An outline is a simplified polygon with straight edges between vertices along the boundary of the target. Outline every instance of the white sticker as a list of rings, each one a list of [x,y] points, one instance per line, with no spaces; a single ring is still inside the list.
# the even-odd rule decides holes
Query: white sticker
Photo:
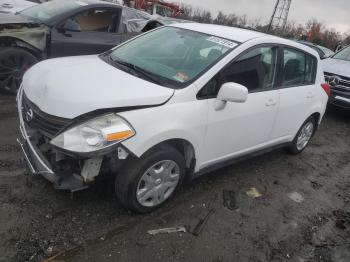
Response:
[[[82,1],[76,1],[77,4],[83,6],[87,6],[88,4]]]
[[[221,38],[213,36],[210,37],[206,40],[212,42],[213,42],[221,45],[232,49],[233,48],[237,46],[238,45],[234,42]]]

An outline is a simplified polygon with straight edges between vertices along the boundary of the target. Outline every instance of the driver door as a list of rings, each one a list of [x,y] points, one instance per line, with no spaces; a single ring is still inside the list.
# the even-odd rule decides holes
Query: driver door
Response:
[[[121,17],[121,9],[115,8],[111,9],[91,9],[78,14],[73,17],[69,18],[56,27],[53,28],[51,34],[51,48],[50,57],[56,57],[76,55],[86,55],[102,53],[121,43],[122,39],[122,35],[117,33]]]
[[[274,126],[279,104],[279,91],[274,89],[277,72],[278,50],[275,46],[263,46],[257,47],[245,53],[224,69],[205,86],[198,95],[202,98],[208,97],[208,119],[207,134],[205,142],[205,151],[204,162],[201,168],[235,157],[242,155],[263,147],[269,143],[270,136]],[[249,92],[247,101],[243,103],[237,103],[227,102],[223,109],[218,110],[216,106],[216,97],[222,83],[233,82],[246,86]]]

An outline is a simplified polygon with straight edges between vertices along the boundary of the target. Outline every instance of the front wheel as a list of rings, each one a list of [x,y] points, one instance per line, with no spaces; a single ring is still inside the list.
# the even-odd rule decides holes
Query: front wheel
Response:
[[[291,145],[288,149],[288,152],[292,154],[298,154],[300,153],[306,148],[310,141],[316,129],[316,122],[315,118],[311,116],[311,117],[307,119],[299,130]]]
[[[19,88],[22,81],[23,76],[27,69],[33,65],[38,62],[38,59],[29,52],[23,49],[14,47],[9,47],[0,49],[0,90],[9,94],[16,94]]]
[[[115,182],[115,190],[118,199],[124,207],[139,213],[145,213],[150,212],[158,208],[170,199],[174,194],[183,181],[186,171],[184,158],[176,149],[170,146],[162,146],[155,150],[138,159],[129,159],[121,171],[117,176]]]

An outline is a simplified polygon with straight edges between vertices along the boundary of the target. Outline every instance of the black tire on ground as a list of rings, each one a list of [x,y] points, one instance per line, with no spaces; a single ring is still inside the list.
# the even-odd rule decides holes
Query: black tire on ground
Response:
[[[297,142],[298,142],[298,138],[300,135],[304,127],[310,123],[313,125],[313,134],[315,133],[317,126],[317,124],[315,118],[312,116],[310,116],[302,125],[296,135],[290,146],[287,149],[287,153],[295,155],[300,153],[308,146],[310,139],[307,143],[302,149],[298,149]]]
[[[167,145],[163,145],[147,153],[139,159],[133,158],[125,161],[127,161],[115,179],[115,191],[118,199],[123,206],[128,209],[138,213],[146,213],[151,212],[164,204],[173,197],[177,190],[184,180],[186,169],[184,158],[179,151],[172,147]],[[164,202],[156,206],[148,207],[141,205],[137,199],[137,191],[139,182],[146,171],[157,163],[165,160],[169,160],[174,162],[178,165],[180,172],[180,178],[175,190]]]
[[[34,55],[27,51],[21,48],[13,47],[6,47],[0,49],[0,91],[4,92],[8,94],[16,94],[19,88],[22,81],[23,76],[26,70],[39,61]]]

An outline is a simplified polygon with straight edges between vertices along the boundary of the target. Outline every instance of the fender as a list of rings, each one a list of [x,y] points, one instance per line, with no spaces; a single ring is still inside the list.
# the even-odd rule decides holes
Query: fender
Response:
[[[140,157],[146,152],[155,146],[169,140],[179,139],[187,141],[188,143],[192,145],[196,159],[200,159],[201,157],[199,153],[201,151],[199,150],[200,146],[199,141],[191,134],[183,130],[177,129],[173,129],[165,132],[160,133],[150,137],[144,140],[142,140],[142,143],[136,146],[137,145],[133,143],[129,143],[126,140],[123,144],[128,150],[138,157]],[[196,167],[196,172],[197,170],[197,166]]]
[[[25,27],[18,29],[5,29],[0,31],[0,46],[16,46],[24,48],[30,51],[34,54],[39,57],[45,57],[45,52],[47,48],[47,38],[49,34],[50,30],[47,26],[41,25],[43,26],[30,28],[29,27]]]
[[[196,169],[197,169],[201,162],[203,157],[201,153],[206,133],[207,113],[208,108],[206,101],[194,102],[196,103],[189,102],[174,104],[169,104],[158,107],[132,111],[119,114],[126,119],[133,127],[136,132],[136,135],[128,140],[124,141],[122,144],[137,157],[141,157],[143,154],[156,145],[168,140],[177,139],[185,140],[192,145],[197,162]],[[162,119],[162,121],[157,121],[157,119]]]
[[[325,110],[324,105],[323,107],[321,103],[317,103],[313,105],[314,106],[310,108],[310,110],[305,113],[305,115],[304,119],[300,121],[296,127],[296,128],[293,133],[296,134],[292,137],[294,138],[297,133],[304,122],[307,119],[311,116],[316,113],[320,114],[320,117],[317,124],[317,128],[321,123],[322,119],[325,113]]]

